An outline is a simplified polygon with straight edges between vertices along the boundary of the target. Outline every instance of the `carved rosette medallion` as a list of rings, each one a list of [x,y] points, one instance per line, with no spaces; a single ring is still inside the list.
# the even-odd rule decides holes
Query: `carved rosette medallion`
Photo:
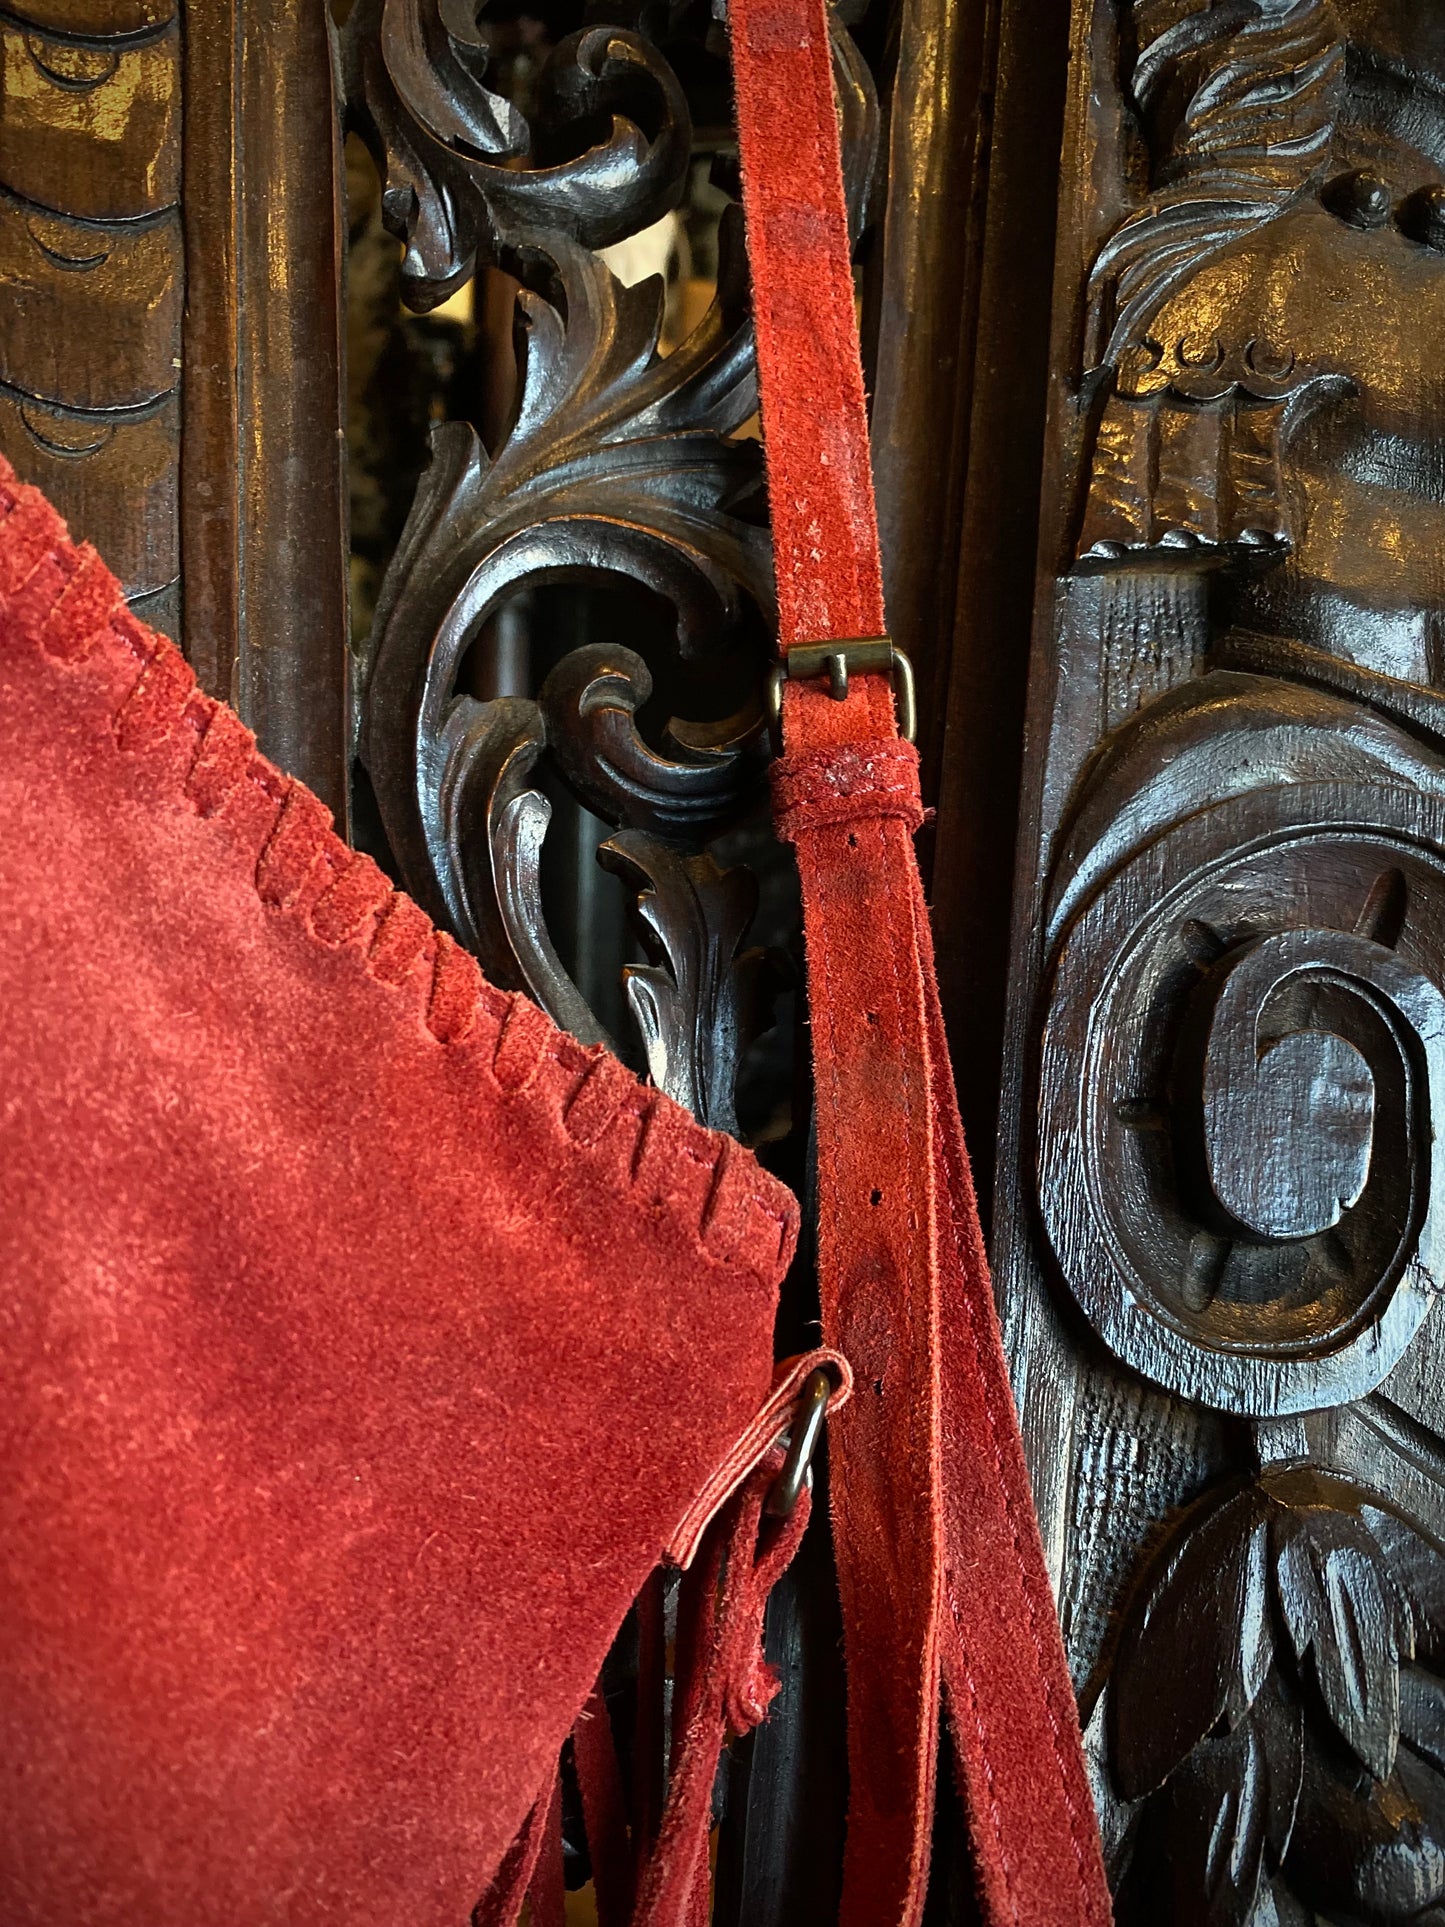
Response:
[[[1445,1163],[1433,1147],[1445,1113],[1445,998],[1438,984],[1438,913],[1445,904],[1445,797],[1376,781],[1353,792],[1368,833],[1339,829],[1337,785],[1328,782],[1240,792],[1166,824],[1073,910],[1058,953],[1042,1052],[1039,1186],[1045,1221],[1064,1276],[1099,1334],[1125,1363],[1179,1395],[1254,1417],[1304,1411],[1362,1396],[1397,1365],[1445,1282]],[[1205,714],[1216,732],[1221,688],[1253,679],[1214,677]],[[1193,704],[1177,706],[1186,726],[1201,718]]]

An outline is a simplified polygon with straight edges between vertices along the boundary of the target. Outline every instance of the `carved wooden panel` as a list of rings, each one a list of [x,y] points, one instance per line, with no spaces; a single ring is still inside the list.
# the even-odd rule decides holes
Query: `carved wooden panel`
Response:
[[[1445,1102],[1445,392],[1445,17],[1421,0],[1073,0],[1050,351],[1043,349],[1067,0],[900,0],[859,26],[896,75],[881,239],[864,289],[891,608],[922,673],[924,744],[941,811],[934,887],[940,958],[974,1144],[993,1121],[992,1009],[1012,951],[994,1254],[1032,1464],[1125,1922],[1429,1922],[1445,1910],[1445,1253],[1439,1122]],[[599,253],[672,207],[703,154],[730,184],[725,41],[704,8],[539,9],[525,25],[445,0],[359,0],[348,30],[349,110],[377,153],[410,299],[422,309],[482,273],[488,396],[450,407],[344,698],[335,91],[323,9],[284,0],[12,0],[0,13],[0,445],[117,564],[138,607],[181,633],[208,686],[237,697],[270,751],[341,805],[353,752],[372,842],[501,979],[527,986],[584,1037],[608,1036],[709,1122],[737,1124],[739,1067],[786,970],[749,947],[794,936],[787,867],[761,826],[758,691],[771,599],[743,265],[728,215],[716,301],[697,329],[662,352],[656,290],[623,286]],[[734,1759],[719,1855],[719,1921],[802,1927],[834,1913],[841,1804],[836,1612],[825,1540],[815,1534],[771,1614],[787,1685],[771,1723]],[[1000,910],[1020,748],[1012,718],[1046,389],[1048,417],[1013,944]],[[806,1185],[806,1123],[783,1030],[750,1107],[777,1166]],[[861,221],[876,130],[870,78],[842,33],[836,61]],[[968,1880],[947,1815],[931,1917],[969,1918]],[[801,1333],[813,1308],[802,1267],[784,1315]],[[509,405],[511,307],[517,289],[520,382]]]
[[[596,854],[632,895],[647,958],[626,968],[627,1014],[653,1078],[710,1123],[733,1127],[738,1049],[755,1028],[761,959],[744,948],[758,887],[718,842],[750,818],[756,841],[769,747],[760,698],[773,596],[757,439],[739,433],[757,408],[740,209],[724,216],[715,300],[685,339],[661,351],[662,291],[656,280],[625,286],[600,252],[663,216],[682,195],[693,143],[689,100],[660,44],[619,24],[565,35],[551,48],[536,80],[534,124],[486,79],[497,50],[488,22],[471,27],[437,0],[360,0],[345,28],[348,108],[383,172],[382,217],[403,242],[402,287],[409,304],[424,313],[489,266],[516,276],[517,394],[489,450],[470,421],[441,424],[356,667],[362,762],[391,855],[417,897],[479,954],[494,980],[525,987],[580,1037],[631,1047],[590,1004],[547,925],[542,850],[560,791],[611,830]],[[558,583],[628,588],[632,646],[546,634],[535,594]],[[841,30],[836,47],[856,203],[864,201],[876,127],[867,73]],[[679,29],[692,57],[726,79],[725,50],[702,26]],[[668,707],[696,706],[639,728],[661,678]]]
[[[0,276],[6,289],[0,317],[0,443],[23,474],[48,490],[77,527],[106,549],[133,603],[146,618],[172,628],[179,615],[180,543],[177,460],[184,290],[184,249],[180,207],[183,60],[180,26],[171,2],[76,6],[51,2],[22,6],[0,22]]]
[[[204,0],[19,0],[0,17],[0,447],[108,557],[141,615],[182,639],[206,687],[235,699],[269,751],[341,808],[344,800],[344,529],[339,417],[339,255],[336,109],[325,9],[264,0],[223,8]]]
[[[996,1254],[1035,1484],[1090,1740],[1121,1920],[1244,1923],[1434,1920],[1445,1901],[1445,1254],[1445,659],[1445,411],[1436,344],[1445,310],[1445,27],[1437,10],[1386,0],[1076,0],[1059,235],[1048,454],[1026,774]]]

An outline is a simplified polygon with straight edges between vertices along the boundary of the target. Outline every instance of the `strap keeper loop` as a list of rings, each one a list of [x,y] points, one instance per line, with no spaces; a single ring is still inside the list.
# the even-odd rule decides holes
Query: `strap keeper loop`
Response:
[[[773,762],[770,771],[776,833],[782,841],[795,842],[801,834],[873,818],[900,818],[915,832],[926,819],[919,788],[918,750],[893,736],[858,743],[831,745],[812,750],[788,752]]]

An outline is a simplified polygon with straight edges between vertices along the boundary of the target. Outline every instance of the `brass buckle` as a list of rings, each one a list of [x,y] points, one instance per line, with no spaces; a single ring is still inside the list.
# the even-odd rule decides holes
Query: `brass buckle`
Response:
[[[886,637],[835,641],[792,647],[771,668],[768,684],[768,716],[775,735],[780,724],[784,681],[827,676],[830,696],[838,702],[847,699],[851,674],[879,673],[892,677],[900,736],[909,743],[916,741],[916,696],[913,670],[909,657]]]
[[[811,1463],[821,1436],[827,1411],[835,1388],[833,1378],[829,1371],[820,1367],[809,1374],[799,1395],[797,1416],[790,1430],[785,1462],[769,1493],[765,1506],[767,1516],[784,1519],[791,1516],[804,1489],[811,1479]]]

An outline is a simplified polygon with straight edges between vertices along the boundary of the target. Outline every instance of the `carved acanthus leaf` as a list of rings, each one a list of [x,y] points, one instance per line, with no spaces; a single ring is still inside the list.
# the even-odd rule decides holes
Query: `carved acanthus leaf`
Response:
[[[1141,1804],[1119,1890],[1121,1921],[1132,1922],[1168,1894],[1171,1919],[1227,1927],[1290,1918],[1296,1904],[1360,1904],[1362,1917],[1402,1921],[1438,1898],[1445,1858],[1445,1791],[1435,1719],[1445,1700],[1441,1645],[1431,1615],[1445,1585],[1445,1556],[1407,1521],[1339,1477],[1298,1466],[1267,1469],[1258,1479],[1206,1495],[1183,1519],[1145,1578],[1127,1616],[1107,1688],[1112,1772],[1124,1799]],[[1321,1875],[1321,1849],[1338,1835],[1337,1807],[1353,1806],[1352,1831],[1368,1833],[1391,1814],[1381,1856],[1358,1855],[1342,1886]]]
[[[383,174],[383,218],[406,247],[402,276],[410,304],[424,311],[445,299],[470,277],[480,258],[491,263],[526,252],[530,229],[542,225],[591,247],[605,246],[653,220],[677,200],[689,148],[690,124],[684,97],[668,63],[636,35],[601,27],[584,29],[558,44],[542,76],[544,130],[558,148],[565,145],[565,130],[611,114],[609,137],[554,165],[517,166],[534,151],[533,133],[514,106],[484,84],[490,54],[473,6],[458,0],[359,0],[345,30],[347,105],[353,123],[371,147]]]
[[[365,719],[362,746],[392,848],[412,889],[476,951],[495,979],[527,988],[563,1023],[591,1042],[606,1033],[562,965],[541,911],[541,848],[551,808],[537,782],[543,756],[584,804],[613,824],[648,833],[631,855],[608,858],[645,876],[649,921],[668,964],[638,974],[631,992],[658,1080],[712,1121],[731,1122],[738,1025],[734,957],[747,915],[736,879],[694,853],[755,795],[765,749],[757,705],[725,723],[672,722],[659,750],[638,733],[635,714],[651,693],[650,670],[632,650],[585,648],[562,660],[534,701],[479,701],[463,683],[463,666],[496,610],[527,586],[561,577],[621,575],[669,602],[683,659],[724,647],[748,605],[766,615],[772,601],[769,544],[761,516],[759,444],[732,436],[757,406],[740,213],[724,217],[717,295],[704,319],[670,355],[661,354],[662,284],[622,285],[593,249],[653,219],[679,193],[691,133],[681,90],[662,56],[634,34],[590,29],[560,45],[545,68],[537,137],[485,85],[485,34],[454,0],[363,0],[348,29],[354,112],[385,163],[391,220],[406,238],[409,299],[425,307],[468,275],[477,259],[504,261],[525,283],[518,298],[519,384],[510,426],[490,454],[467,424],[443,425],[379,599],[367,658],[357,666]],[[611,139],[555,166],[516,166],[524,156],[564,152],[568,131],[613,110]]]
[[[697,336],[667,359],[656,354],[661,295],[655,285],[625,290],[598,259],[572,243],[548,237],[564,291],[565,308],[524,295],[529,325],[522,392],[513,428],[492,460],[464,423],[436,430],[433,454],[378,606],[367,694],[369,714],[386,720],[367,734],[367,759],[391,840],[414,888],[454,918],[460,890],[455,871],[468,788],[441,750],[455,705],[469,700],[456,686],[463,657],[491,613],[522,586],[550,575],[619,572],[664,596],[676,610],[679,647],[687,654],[719,641],[739,616],[743,597],[766,608],[771,596],[766,533],[730,512],[755,479],[756,446],[730,441],[718,428],[751,404],[751,383],[737,349],[736,286],[727,282]],[[658,759],[637,741],[628,716],[621,747],[613,727],[613,779],[598,769],[596,783],[629,783],[635,795],[627,820],[656,817],[659,827],[701,793],[703,819],[715,822],[740,806],[756,776],[739,748],[697,750],[686,762]],[[609,712],[595,705],[572,719],[592,736]],[[567,670],[548,702],[555,716],[573,670]],[[680,746],[691,738],[684,724],[673,732]],[[736,733],[740,746],[750,727],[740,720]],[[582,751],[566,760],[578,771]]]
[[[658,746],[643,739],[636,716],[652,690],[649,666],[630,649],[583,646],[554,667],[536,700],[479,701],[471,668],[490,646],[490,618],[524,588],[562,578],[621,576],[669,604],[682,663],[737,648],[745,617],[768,622],[773,589],[757,440],[736,435],[758,404],[740,209],[723,216],[716,297],[691,336],[663,355],[661,282],[624,286],[594,250],[654,220],[680,194],[692,138],[684,97],[661,52],[636,33],[596,27],[563,41],[544,67],[535,128],[487,88],[487,34],[469,0],[360,0],[346,37],[351,112],[386,174],[386,219],[408,246],[403,276],[412,305],[429,307],[485,260],[516,274],[519,377],[511,424],[489,452],[467,424],[443,425],[381,593],[358,681],[364,716],[361,745],[391,847],[412,890],[476,950],[497,980],[526,986],[559,1020],[590,1041],[605,1034],[551,944],[542,912],[540,853],[551,809],[540,784],[542,759],[586,807],[622,831],[599,855],[633,886],[654,962],[631,973],[627,990],[656,1080],[713,1124],[734,1125],[732,1088],[753,968],[738,952],[753,905],[752,885],[702,851],[754,801],[767,751],[757,700],[722,721],[670,720]],[[855,224],[868,200],[878,109],[865,67],[841,28],[832,44]],[[576,151],[611,114],[610,137]]]
[[[741,868],[722,870],[709,853],[690,854],[643,832],[624,829],[601,846],[599,860],[634,888],[637,914],[658,962],[625,970],[628,999],[642,1035],[651,1079],[711,1127],[737,1131],[734,1091],[739,1050],[756,1027],[756,981],[765,961],[761,952],[742,952],[742,945],[757,909],[756,878]]]

